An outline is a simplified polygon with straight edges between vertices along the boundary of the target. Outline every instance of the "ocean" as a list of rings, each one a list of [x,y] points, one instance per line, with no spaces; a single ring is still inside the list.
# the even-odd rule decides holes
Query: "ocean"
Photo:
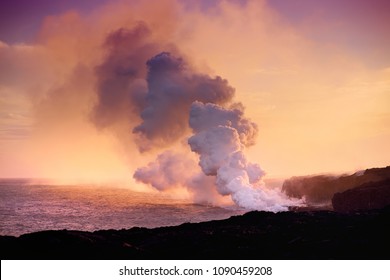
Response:
[[[190,201],[182,199],[176,199],[164,194],[136,192],[124,187],[113,187],[89,185],[64,185],[32,184],[27,180],[0,180],[0,235],[8,235],[17,236],[27,233],[46,230],[60,230],[65,229],[72,230],[93,231],[103,229],[126,229],[134,227],[144,227],[151,228],[176,225],[188,222],[197,222],[224,219],[231,216],[243,214],[244,211],[233,206],[220,207],[208,205],[195,204]]]

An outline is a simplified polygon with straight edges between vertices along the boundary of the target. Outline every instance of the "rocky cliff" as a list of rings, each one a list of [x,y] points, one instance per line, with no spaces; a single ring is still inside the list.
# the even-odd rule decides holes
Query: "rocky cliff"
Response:
[[[358,187],[339,193],[335,194],[332,199],[332,204],[335,211],[344,212],[349,212],[358,210],[362,210],[379,209],[390,205],[390,180],[385,180],[383,181],[366,183]]]
[[[373,168],[358,172],[351,175],[334,176],[328,175],[307,176],[293,177],[285,181],[282,187],[282,191],[286,193],[288,196],[296,198],[305,198],[308,204],[330,204],[334,194],[358,187],[366,183],[383,181],[389,179],[390,179],[390,166],[383,168]]]

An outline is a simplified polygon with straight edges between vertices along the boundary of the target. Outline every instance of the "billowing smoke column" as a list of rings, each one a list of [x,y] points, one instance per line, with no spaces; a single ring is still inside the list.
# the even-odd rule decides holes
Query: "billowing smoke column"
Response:
[[[192,151],[199,155],[199,165],[203,173],[195,172],[198,168],[193,157],[184,153],[179,154],[169,150],[159,155],[155,161],[142,168],[138,168],[134,174],[136,180],[148,184],[161,191],[177,186],[187,187],[195,196],[205,201],[213,201],[200,194],[229,196],[238,206],[248,209],[254,209],[272,211],[280,211],[287,210],[287,200],[283,199],[279,193],[263,188],[261,180],[264,173],[258,165],[248,162],[244,154],[244,148],[254,144],[258,129],[257,125],[244,117],[244,109],[241,103],[231,103],[235,91],[220,77],[213,78],[193,72],[183,60],[165,52],[157,55],[147,62],[148,71],[147,80],[148,91],[145,97],[146,104],[141,113],[142,123],[134,128],[133,132],[140,136],[139,143],[141,151],[148,150],[155,146],[160,147],[168,146],[186,138]],[[194,135],[188,138],[191,129]]]
[[[256,164],[248,162],[243,152],[244,147],[253,144],[257,129],[257,125],[243,117],[243,110],[242,106],[234,106],[228,110],[216,105],[208,103],[194,102],[191,107],[189,123],[195,134],[187,140],[192,150],[201,156],[199,164],[206,175],[211,175],[216,176],[216,185],[218,192],[222,195],[230,195],[233,201],[239,206],[245,208],[272,211],[282,211],[287,209],[286,206],[280,205],[278,199],[277,194],[270,191],[266,191],[261,189],[259,184],[264,174],[263,170]]]

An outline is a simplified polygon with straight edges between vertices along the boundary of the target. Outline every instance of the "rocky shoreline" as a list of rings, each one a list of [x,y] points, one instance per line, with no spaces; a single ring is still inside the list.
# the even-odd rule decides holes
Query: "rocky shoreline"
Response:
[[[176,226],[149,229],[145,228],[136,228],[117,230],[104,230],[89,232],[68,230],[35,232],[17,237],[9,236],[0,236],[0,259],[390,259],[390,166],[383,168],[374,168],[350,175],[336,177],[329,176],[293,177],[285,182],[282,189],[289,197],[305,198],[309,202],[325,203],[322,208],[302,207],[291,208],[290,211],[277,213],[267,212],[249,212],[241,216],[235,216],[225,220],[196,223],[188,223]]]
[[[249,212],[241,216],[235,216],[225,220],[196,223],[188,223],[176,226],[151,229],[143,228],[136,228],[117,230],[104,230],[89,232],[64,230],[58,231],[45,231],[21,235],[20,237],[0,236],[0,259],[390,259],[390,206],[379,210],[361,211],[350,213],[339,213],[331,211],[292,211],[276,213],[266,212]]]

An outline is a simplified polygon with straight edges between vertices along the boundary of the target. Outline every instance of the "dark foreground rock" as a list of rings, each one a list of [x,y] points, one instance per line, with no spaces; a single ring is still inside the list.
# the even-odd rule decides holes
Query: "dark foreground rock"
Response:
[[[306,176],[293,177],[287,180],[283,183],[282,190],[288,196],[296,198],[305,198],[308,204],[327,204],[331,205],[331,200],[334,194],[358,187],[365,183],[378,182],[386,180],[390,180],[390,166],[383,168],[373,168],[358,172],[351,175],[334,176],[328,175]]]
[[[66,230],[58,231],[46,231],[28,234],[18,237],[0,236],[0,259],[390,259],[390,207],[379,210],[344,214],[329,211],[289,212],[274,213],[264,212],[250,212],[242,216],[238,216],[223,220],[152,229],[140,228],[134,228],[126,230],[104,230],[93,232],[70,231]]]
[[[341,193],[337,193],[333,196],[332,200],[332,204],[335,211],[344,212],[348,212],[360,210],[365,210],[378,209],[383,208],[390,205],[390,180],[383,180],[385,181],[373,182],[364,184],[359,187],[351,189]]]

